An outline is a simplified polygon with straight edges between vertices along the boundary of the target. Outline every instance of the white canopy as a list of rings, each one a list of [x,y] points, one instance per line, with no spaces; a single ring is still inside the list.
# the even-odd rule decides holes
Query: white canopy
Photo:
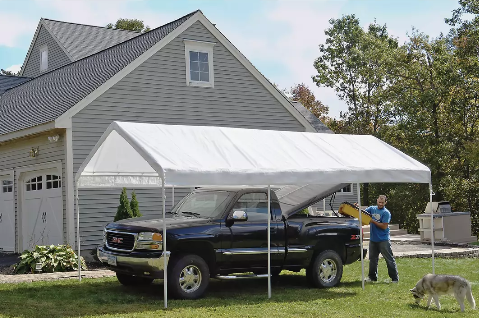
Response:
[[[165,219],[165,185],[176,186],[242,185],[259,186],[268,186],[268,195],[271,185],[288,186],[278,193],[283,206],[291,209],[301,201],[314,200],[335,190],[342,184],[387,182],[430,183],[430,170],[424,165],[375,137],[366,135],[344,135],[215,127],[170,125],[118,122],[113,122],[99,140],[76,174],[77,228],[78,256],[80,253],[78,188],[117,187],[162,187],[163,215]],[[165,264],[164,286],[165,304],[167,308],[167,260],[164,256]],[[163,222],[163,255],[169,255],[166,249],[166,222]],[[268,295],[271,296],[271,282],[268,274]],[[362,274],[364,278],[364,266],[361,252]],[[268,249],[270,246],[270,231],[268,230]],[[433,242],[433,273],[434,269],[434,239]],[[81,280],[81,266],[79,266],[79,277]],[[362,248],[362,236],[359,243]]]
[[[113,122],[108,128],[83,164],[77,173],[76,178],[81,188],[94,187],[140,187],[157,186],[161,183],[158,177],[166,176],[165,184],[175,186],[228,185],[288,185],[393,182],[430,183],[430,172],[429,168],[379,139],[368,135],[340,135],[300,132],[278,131],[217,127],[189,126],[117,122]]]

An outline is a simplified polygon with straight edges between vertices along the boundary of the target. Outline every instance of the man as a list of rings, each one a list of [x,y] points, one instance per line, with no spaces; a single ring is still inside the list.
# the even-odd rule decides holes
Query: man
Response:
[[[377,281],[378,264],[379,254],[380,253],[386,261],[389,275],[393,283],[397,283],[399,278],[396,263],[391,248],[389,230],[389,223],[391,219],[391,214],[385,207],[387,200],[386,195],[380,195],[377,200],[377,206],[370,206],[365,210],[370,213],[372,217],[370,224],[369,265],[369,274],[365,281]]]

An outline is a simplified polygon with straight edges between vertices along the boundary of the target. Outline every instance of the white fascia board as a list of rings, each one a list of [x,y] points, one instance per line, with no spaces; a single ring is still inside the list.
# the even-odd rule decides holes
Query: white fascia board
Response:
[[[53,121],[48,123],[21,130],[10,133],[4,134],[5,135],[0,135],[0,143],[10,141],[8,140],[16,139],[32,135],[51,130],[55,128],[55,124]]]
[[[117,83],[152,56],[178,36],[197,21],[201,15],[202,16],[201,12],[197,12],[191,17],[144,53],[137,58],[132,62],[83,99],[55,120],[55,127],[60,128],[71,128],[71,118],[76,114]]]

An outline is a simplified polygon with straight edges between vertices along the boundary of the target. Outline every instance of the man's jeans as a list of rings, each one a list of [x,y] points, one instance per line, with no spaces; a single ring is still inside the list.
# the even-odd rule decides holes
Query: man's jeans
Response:
[[[379,252],[383,256],[387,264],[388,272],[390,278],[394,281],[398,281],[398,273],[397,268],[394,257],[392,252],[391,245],[389,240],[385,241],[375,242],[370,241],[369,248],[369,261],[370,259],[369,268],[369,278],[373,281],[377,281],[378,264]]]

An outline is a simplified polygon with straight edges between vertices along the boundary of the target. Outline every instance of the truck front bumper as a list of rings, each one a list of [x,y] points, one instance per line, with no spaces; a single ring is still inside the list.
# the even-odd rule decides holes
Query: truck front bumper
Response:
[[[108,266],[113,271],[124,274],[150,278],[163,279],[164,274],[165,256],[167,264],[169,260],[169,252],[164,253],[162,252],[135,252],[125,253],[113,251],[102,246],[97,248],[97,257],[103,264]]]

